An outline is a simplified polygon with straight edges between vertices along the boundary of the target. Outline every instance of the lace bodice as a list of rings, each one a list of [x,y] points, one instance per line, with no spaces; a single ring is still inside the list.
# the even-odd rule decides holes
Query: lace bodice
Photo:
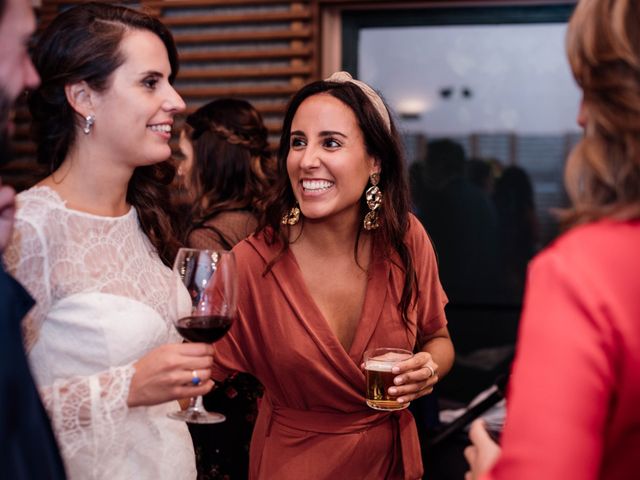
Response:
[[[161,261],[139,225],[135,209],[120,217],[102,217],[68,209],[57,193],[47,187],[36,187],[18,195],[18,207],[13,238],[4,256],[7,268],[31,293],[38,302],[24,321],[25,340],[33,372],[50,416],[72,478],[194,478],[192,452],[186,427],[178,422],[163,419],[167,410],[178,408],[175,402],[162,406],[129,408],[126,403],[130,381],[134,372],[133,363],[157,346],[181,341],[172,324],[172,319],[189,309],[189,299],[178,278]],[[153,465],[164,454],[172,456],[172,467]],[[179,313],[176,295],[184,295]]]

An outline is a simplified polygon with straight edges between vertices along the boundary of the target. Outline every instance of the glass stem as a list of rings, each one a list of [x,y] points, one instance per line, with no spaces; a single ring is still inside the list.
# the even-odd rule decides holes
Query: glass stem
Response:
[[[196,412],[194,411],[200,412],[204,412],[203,401],[202,395],[197,397],[191,397],[190,399],[190,403],[188,409],[189,411]]]

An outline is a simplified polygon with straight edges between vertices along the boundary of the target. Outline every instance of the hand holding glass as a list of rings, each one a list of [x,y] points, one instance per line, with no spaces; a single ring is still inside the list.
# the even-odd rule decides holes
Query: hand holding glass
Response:
[[[237,275],[233,252],[180,248],[174,264],[174,269],[188,290],[192,303],[190,315],[175,319],[175,326],[180,335],[188,341],[211,343],[215,342],[224,336],[232,325],[236,315]],[[223,414],[203,410],[202,397],[191,397],[188,409],[169,414],[170,418],[198,424],[217,423],[226,420]],[[194,372],[194,381],[199,380]]]
[[[394,385],[393,381],[397,374],[392,373],[392,369],[395,364],[408,359],[412,357],[412,353],[407,350],[396,348],[377,348],[366,351],[364,358],[366,381],[367,385],[366,400],[367,405],[373,409],[386,411],[393,410],[399,410],[408,407],[410,402],[400,403],[393,397],[388,394],[388,389]]]

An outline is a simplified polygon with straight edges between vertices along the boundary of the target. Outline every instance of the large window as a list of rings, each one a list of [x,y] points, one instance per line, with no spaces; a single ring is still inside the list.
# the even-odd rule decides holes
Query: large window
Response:
[[[343,12],[342,45],[343,67],[380,91],[392,109],[405,141],[415,212],[431,235],[439,258],[442,282],[450,298],[450,326],[459,352],[511,345],[515,337],[528,260],[559,233],[553,210],[568,205],[561,180],[565,158],[582,133],[575,122],[581,95],[572,77],[564,49],[566,23],[573,8],[573,3],[546,6],[438,8],[411,10]]]

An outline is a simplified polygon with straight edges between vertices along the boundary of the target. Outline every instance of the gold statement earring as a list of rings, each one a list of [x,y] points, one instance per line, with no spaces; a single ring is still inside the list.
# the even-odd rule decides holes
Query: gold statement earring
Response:
[[[366,215],[363,222],[363,226],[365,230],[369,231],[377,229],[380,225],[379,220],[378,211],[382,204],[383,200],[383,195],[378,185],[380,178],[380,173],[372,173],[370,176],[371,187],[368,188],[365,193],[365,199],[370,210]]]
[[[296,205],[290,209],[288,213],[285,213],[282,217],[281,222],[283,225],[287,225],[291,226],[295,225],[299,222],[300,218],[300,210],[296,202]]]
[[[85,118],[85,125],[83,129],[84,134],[86,135],[90,134],[92,128],[95,122],[95,116],[93,115],[87,115]]]

